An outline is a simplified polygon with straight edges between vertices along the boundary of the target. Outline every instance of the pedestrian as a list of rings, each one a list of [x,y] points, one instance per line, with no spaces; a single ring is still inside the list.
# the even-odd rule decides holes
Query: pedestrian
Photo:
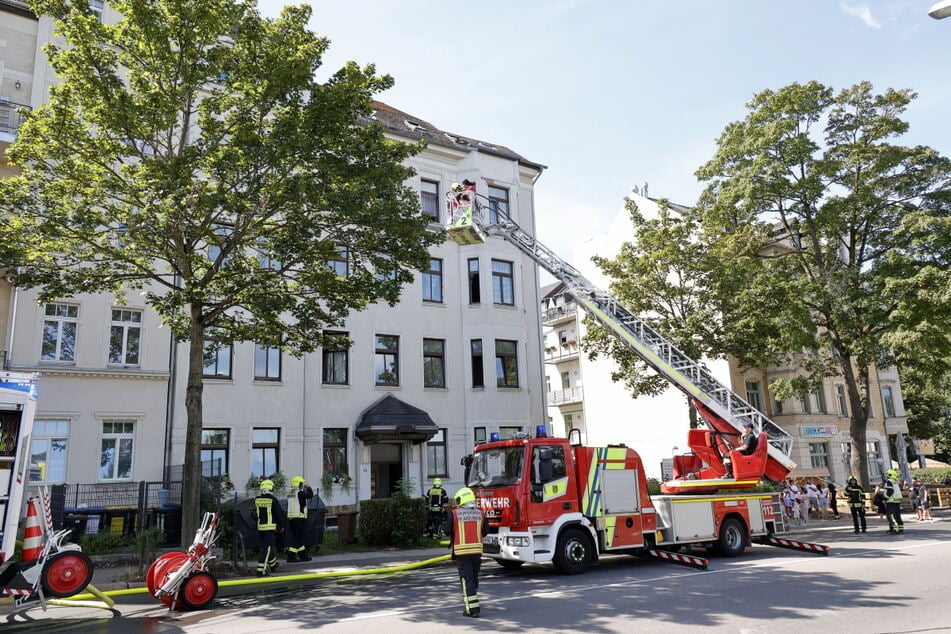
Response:
[[[827,520],[829,502],[828,499],[829,491],[824,482],[818,490],[818,506],[819,514],[822,520]]]
[[[819,514],[819,504],[818,500],[819,494],[819,490],[815,483],[811,480],[808,480],[805,485],[805,492],[808,502],[807,515],[810,510],[814,510],[818,519]]]
[[[427,501],[429,513],[429,520],[427,530],[427,537],[433,538],[438,536],[442,529],[442,525],[445,518],[445,508],[448,502],[448,495],[446,491],[442,486],[442,479],[437,477],[433,479],[432,486],[427,493]]]
[[[886,514],[888,516],[889,524],[888,534],[903,534],[903,521],[901,515],[902,490],[898,479],[899,475],[897,471],[893,469],[889,469],[886,474],[887,478],[884,487],[883,492],[885,500]]]
[[[860,532],[865,533],[867,529],[865,511],[865,492],[854,476],[850,476],[845,491],[852,517],[855,534]]]
[[[257,570],[257,577],[264,577],[277,570],[278,566],[276,543],[276,535],[282,532],[285,521],[285,515],[284,511],[273,494],[274,483],[269,479],[264,479],[259,486],[261,493],[254,499],[256,520],[259,540],[259,556]]]
[[[483,550],[483,538],[488,532],[488,523],[482,511],[477,507],[475,495],[469,487],[463,487],[457,491],[453,497],[455,507],[444,520],[443,530],[449,537],[451,556],[457,568],[461,583],[464,603],[464,616],[479,618],[480,614],[480,602],[478,597],[479,575]]]
[[[915,511],[916,517],[916,521],[923,521],[923,510],[919,501],[919,494],[920,484],[918,478],[916,477],[912,479],[912,484],[909,490],[909,494],[911,506]]]
[[[885,499],[884,494],[880,485],[876,485],[874,491],[872,501],[880,520],[881,519],[885,519],[886,515]]]
[[[919,485],[918,498],[922,513],[921,521],[925,521],[934,522],[934,520],[931,509],[930,494],[926,484],[920,481]]]
[[[287,562],[292,563],[297,561],[304,562],[312,561],[307,553],[306,538],[306,533],[308,510],[308,503],[314,496],[312,488],[308,485],[302,476],[294,476],[291,481],[291,487],[287,499],[287,515],[290,538],[290,544],[288,548]]]
[[[840,519],[840,516],[837,505],[837,490],[836,486],[834,482],[830,481],[828,484],[829,496],[829,501],[833,518],[837,520]]]

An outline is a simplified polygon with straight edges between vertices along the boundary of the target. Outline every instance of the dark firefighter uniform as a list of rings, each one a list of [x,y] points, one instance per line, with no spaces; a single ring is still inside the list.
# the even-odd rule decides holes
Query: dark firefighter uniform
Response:
[[[901,510],[902,492],[898,480],[898,471],[890,469],[886,472],[887,478],[884,489],[886,512],[889,522],[888,534],[903,534],[903,520],[901,516]]]
[[[454,501],[457,508],[453,509],[444,522],[443,528],[449,537],[452,558],[456,565],[461,583],[464,602],[464,616],[480,617],[480,604],[478,596],[479,575],[483,550],[482,540],[488,529],[487,521],[482,512],[476,505],[475,495],[470,488],[462,488],[455,494]]]
[[[442,486],[442,482],[440,478],[434,478],[432,487],[427,493],[427,502],[429,513],[429,521],[426,534],[430,537],[435,537],[441,529],[445,518],[445,507],[449,500],[447,492]]]
[[[865,491],[857,482],[856,478],[853,476],[848,479],[845,491],[852,517],[855,533],[866,532],[865,499]]]
[[[285,521],[285,512],[273,494],[274,483],[270,480],[263,480],[260,485],[261,494],[256,497],[254,501],[259,541],[259,557],[257,569],[257,576],[262,577],[266,576],[277,569],[278,565],[276,545],[276,534],[282,532]]]
[[[306,551],[306,531],[308,511],[307,507],[314,494],[312,488],[307,484],[302,476],[295,476],[291,481],[291,489],[288,494],[287,503],[287,515],[290,540],[287,557],[287,562],[306,562],[311,560]]]

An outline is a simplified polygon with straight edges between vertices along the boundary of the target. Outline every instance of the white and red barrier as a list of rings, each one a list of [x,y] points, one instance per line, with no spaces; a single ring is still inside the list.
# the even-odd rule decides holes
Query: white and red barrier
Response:
[[[707,570],[709,562],[704,558],[661,550],[648,549],[649,554],[655,558],[690,567],[701,570]]]

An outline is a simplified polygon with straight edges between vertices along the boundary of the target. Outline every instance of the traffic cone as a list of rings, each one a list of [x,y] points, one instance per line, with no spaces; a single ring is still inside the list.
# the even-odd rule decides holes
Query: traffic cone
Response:
[[[37,560],[41,556],[43,548],[43,534],[33,497],[28,500],[28,507],[24,533],[24,538],[21,559],[24,562],[31,562]]]

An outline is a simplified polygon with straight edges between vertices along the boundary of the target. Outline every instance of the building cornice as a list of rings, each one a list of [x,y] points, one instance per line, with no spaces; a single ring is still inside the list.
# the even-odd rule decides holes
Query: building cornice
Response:
[[[9,370],[20,372],[36,372],[41,376],[97,378],[108,379],[155,380],[169,380],[169,371],[149,371],[138,369],[110,368],[82,368],[67,366],[28,365],[14,365]]]

